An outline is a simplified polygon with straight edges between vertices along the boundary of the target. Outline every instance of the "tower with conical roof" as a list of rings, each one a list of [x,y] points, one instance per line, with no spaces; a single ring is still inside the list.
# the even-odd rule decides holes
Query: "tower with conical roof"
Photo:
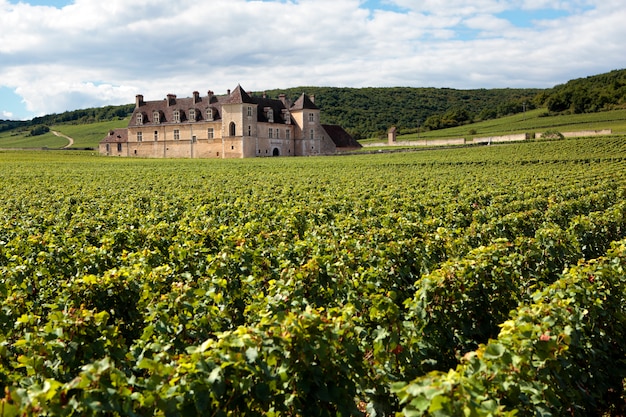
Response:
[[[222,129],[223,157],[251,157],[255,156],[255,139],[257,136],[257,106],[252,98],[249,94],[245,92],[241,86],[238,85],[233,91],[229,91],[226,98],[222,101]]]
[[[320,109],[314,104],[314,96],[308,96],[303,93],[293,104],[289,110],[297,127],[295,134],[295,142],[296,155],[319,155],[322,151],[321,143],[324,135],[322,127],[320,123]]]

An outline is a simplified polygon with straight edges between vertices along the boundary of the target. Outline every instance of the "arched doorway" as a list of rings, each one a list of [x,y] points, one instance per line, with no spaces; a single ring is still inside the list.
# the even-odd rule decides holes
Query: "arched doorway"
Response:
[[[229,127],[229,136],[235,136],[236,130],[236,126],[234,122],[230,122]]]
[[[280,156],[280,152],[278,148],[274,148],[273,150],[273,154],[271,155],[276,156]]]

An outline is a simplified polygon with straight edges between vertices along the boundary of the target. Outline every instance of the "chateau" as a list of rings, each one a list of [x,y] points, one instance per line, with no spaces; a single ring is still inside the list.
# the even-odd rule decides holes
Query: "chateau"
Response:
[[[320,123],[320,109],[315,105],[314,96],[302,95],[292,104],[281,94],[278,99],[270,99],[265,96],[257,97],[247,93],[238,85],[231,93],[230,89],[225,96],[217,96],[210,90],[205,97],[194,91],[192,97],[180,99],[170,93],[164,100],[144,101],[143,95],[137,95],[135,107],[127,128],[113,130],[100,142],[99,151],[101,155],[161,158],[239,158],[277,156],[301,156],[333,154],[341,150],[362,147],[342,127],[334,125],[324,125]]]

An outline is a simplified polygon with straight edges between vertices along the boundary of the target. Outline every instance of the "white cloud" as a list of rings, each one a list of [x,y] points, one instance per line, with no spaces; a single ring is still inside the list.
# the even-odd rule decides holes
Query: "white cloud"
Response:
[[[402,11],[366,10],[361,0],[302,0],[270,1],[214,0],[210,2],[158,0],[136,0],[129,8],[127,0],[79,0],[61,9],[32,6],[0,0],[0,85],[16,90],[33,114],[43,114],[84,107],[133,102],[134,94],[141,93],[148,99],[159,99],[169,92],[189,96],[193,90],[222,92],[240,83],[245,89],[258,90],[308,85],[353,86],[426,86],[464,88],[519,87],[548,87],[574,78],[626,67],[621,41],[626,35],[626,9],[620,0],[523,0],[462,0],[438,1],[388,0]],[[540,20],[530,27],[516,27],[498,13],[522,10],[565,10],[569,15],[557,19]]]
[[[9,111],[3,110],[2,113],[2,118],[5,119],[9,119],[9,120],[13,118],[13,113]]]

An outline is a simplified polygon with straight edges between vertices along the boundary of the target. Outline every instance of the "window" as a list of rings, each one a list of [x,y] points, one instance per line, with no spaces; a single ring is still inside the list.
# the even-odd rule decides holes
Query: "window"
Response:
[[[269,128],[268,135],[269,138],[273,138],[273,128]]]
[[[122,152],[122,145],[121,143],[117,143],[117,150],[118,152]]]
[[[290,114],[289,112],[285,112],[284,116],[285,124],[291,124],[291,119]]]
[[[197,138],[194,134],[192,137],[192,143],[197,143]]]
[[[212,128],[208,128],[207,135],[208,133],[208,139],[213,139],[214,137],[214,129]]]
[[[154,141],[158,141],[158,131],[154,131]]]
[[[138,113],[136,116],[136,124],[138,125],[142,125],[143,123],[143,115],[142,113]]]
[[[180,131],[177,129],[175,129],[173,133],[174,137],[174,140],[179,140],[180,138]]]
[[[269,108],[271,109],[268,109],[267,114],[268,122],[272,123],[274,122],[273,109]]]
[[[314,122],[315,120],[315,114],[313,113],[309,113],[308,116],[308,121],[310,122]]]
[[[247,116],[250,117],[252,116],[252,107],[248,106],[250,107],[247,107]]]
[[[177,123],[180,122],[180,112],[179,110],[175,110],[173,114],[173,121]]]
[[[160,113],[158,111],[154,111],[156,112],[153,112],[153,119],[154,123],[160,123]]]
[[[229,127],[229,136],[235,136],[236,130],[236,126],[234,122],[230,122]]]
[[[207,119],[208,121],[212,121],[214,120],[213,111],[211,108],[208,108],[207,111]]]
[[[142,132],[137,132],[137,142],[142,142]]]
[[[189,120],[192,121],[196,121],[196,113],[195,109],[190,109],[189,112]]]
[[[314,139],[314,129],[310,129],[310,139]]]
[[[285,138],[289,140],[290,138],[290,130],[287,129],[285,132]]]
[[[251,136],[251,126],[248,126],[248,136]]]
[[[278,127],[275,131],[276,138],[279,139],[279,130]]]

